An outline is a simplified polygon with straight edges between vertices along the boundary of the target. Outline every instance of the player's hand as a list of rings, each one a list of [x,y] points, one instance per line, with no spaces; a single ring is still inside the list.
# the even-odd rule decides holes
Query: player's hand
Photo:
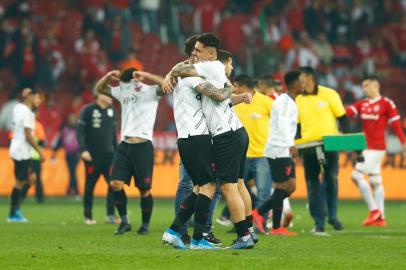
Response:
[[[247,104],[250,104],[252,101],[252,94],[250,93],[244,93],[243,96],[243,102]]]
[[[87,162],[91,162],[92,160],[91,153],[90,155],[89,151],[85,151],[81,153],[81,157],[83,160]]]
[[[134,71],[133,73],[133,77],[134,79],[142,81],[143,80],[148,79],[149,75],[149,73],[148,72],[140,71]]]
[[[118,70],[113,70],[109,72],[108,71],[107,75],[111,80],[115,81],[119,81],[120,73],[120,71]]]
[[[295,162],[298,160],[298,152],[296,146],[291,146],[289,149],[289,151],[290,155]]]
[[[172,92],[177,82],[175,78],[169,75],[167,75],[164,80],[164,82],[162,86],[163,92],[167,94]]]

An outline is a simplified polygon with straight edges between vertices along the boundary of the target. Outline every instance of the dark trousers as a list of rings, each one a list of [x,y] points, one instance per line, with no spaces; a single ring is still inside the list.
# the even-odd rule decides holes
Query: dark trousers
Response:
[[[113,154],[108,153],[104,154],[91,153],[92,159],[94,159],[90,162],[85,162],[85,168],[86,176],[84,194],[84,214],[86,218],[92,218],[93,195],[95,186],[97,182],[101,175],[103,175],[106,182],[107,182],[108,186],[106,202],[107,215],[114,215],[114,203],[112,190],[109,184],[110,176],[110,172],[113,158]]]
[[[337,152],[325,152],[325,163],[322,165],[324,170],[324,175],[321,175],[321,168],[315,152],[311,152],[303,154],[303,159],[309,206],[310,213],[315,222],[316,228],[324,228],[325,222],[325,208],[326,202],[329,213],[329,219],[337,219],[338,186],[337,178],[338,176],[338,162],[339,156]],[[325,198],[321,192],[322,187],[325,191]],[[325,187],[320,186],[323,179]]]
[[[66,156],[66,161],[68,166],[69,172],[69,184],[67,190],[67,195],[78,195],[79,193],[77,183],[76,170],[78,163],[79,160],[78,153],[67,153]]]
[[[41,161],[39,160],[31,160],[31,167],[33,172],[36,176],[35,190],[36,190],[35,194],[37,202],[43,202],[44,200],[44,195],[42,183],[41,174]]]

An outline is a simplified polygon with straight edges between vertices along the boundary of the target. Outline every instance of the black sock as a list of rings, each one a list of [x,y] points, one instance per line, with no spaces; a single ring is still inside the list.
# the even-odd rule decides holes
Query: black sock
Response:
[[[106,204],[107,212],[107,216],[114,216],[115,212],[114,214],[115,207],[114,209],[114,203],[113,192],[111,188],[112,187],[109,187],[107,193]]]
[[[246,220],[242,220],[242,221],[235,223],[234,224],[238,237],[243,237],[250,234],[248,228]]]
[[[16,214],[16,210],[19,208],[21,200],[21,195],[22,191],[19,189],[15,187],[14,187],[11,193],[11,200],[10,211],[9,215],[12,216]]]
[[[125,192],[123,188],[122,190],[117,191],[113,191],[114,203],[117,208],[118,211],[121,218],[121,222],[124,223],[130,223],[128,222],[127,209],[127,197]]]
[[[150,194],[146,197],[141,197],[141,201],[140,204],[142,212],[142,226],[148,228],[150,221],[151,216],[153,207],[153,198],[151,194]]]
[[[253,219],[252,215],[248,215],[250,216],[246,216],[246,220],[248,228],[252,227],[253,225]]]
[[[92,208],[93,196],[92,192],[94,191],[89,190],[86,188],[85,187],[84,198],[84,214],[85,218],[92,219]]]
[[[273,208],[273,212],[272,219],[273,223],[272,228],[277,229],[280,227],[281,219],[283,208],[283,201],[288,195],[286,191],[287,190],[279,189],[275,189],[271,197],[272,201]]]
[[[226,206],[225,205],[222,211],[221,216],[228,218],[232,217],[231,216],[231,214],[228,207]]]
[[[265,202],[257,209],[258,212],[261,216],[265,216],[270,210],[271,209],[273,208],[272,201],[272,197]]]
[[[29,190],[31,186],[32,185],[26,184],[25,183],[21,191],[21,201],[23,201],[26,197]]]
[[[207,222],[210,209],[211,199],[203,194],[199,194],[197,197],[195,205],[194,226],[193,240],[200,241],[203,237],[203,233],[205,229]]]
[[[180,208],[172,224],[171,224],[170,228],[176,232],[179,232],[181,227],[186,223],[193,214],[195,211],[195,204],[197,196],[193,191],[191,195],[190,195],[181,203]]]

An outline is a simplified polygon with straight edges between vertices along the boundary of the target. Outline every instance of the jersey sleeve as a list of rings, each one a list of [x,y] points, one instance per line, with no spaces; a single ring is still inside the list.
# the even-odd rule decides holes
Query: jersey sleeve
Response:
[[[346,114],[346,111],[343,104],[341,99],[339,95],[336,91],[332,90],[331,91],[329,101],[329,105],[333,113],[333,114],[336,118],[341,117]]]
[[[149,100],[157,100],[161,97],[157,95],[157,91],[159,87],[158,85],[148,85],[144,84],[142,88],[143,95]]]
[[[25,109],[27,110],[22,110],[21,113],[23,127],[26,128],[34,129],[35,123],[35,115],[28,110],[30,109]]]
[[[359,101],[347,107],[346,108],[346,114],[351,118],[355,118],[359,116],[361,105],[362,101]]]
[[[402,144],[406,144],[406,140],[405,135],[401,126],[400,120],[400,116],[397,111],[396,106],[392,100],[385,98],[385,101],[387,101],[387,113],[388,123],[391,127],[392,131],[396,134],[399,140]]]
[[[117,87],[111,87],[111,93],[113,97],[119,101],[121,101],[122,97],[122,92],[120,86],[115,86]]]
[[[88,106],[84,107],[81,112],[78,120],[76,124],[76,131],[77,139],[79,146],[79,151],[82,152],[88,150],[87,143],[86,145],[86,140],[85,131],[88,120]]]

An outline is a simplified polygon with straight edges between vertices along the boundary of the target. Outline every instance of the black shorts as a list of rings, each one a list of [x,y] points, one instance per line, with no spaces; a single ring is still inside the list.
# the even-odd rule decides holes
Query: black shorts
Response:
[[[213,145],[214,161],[216,173],[217,178],[219,179],[220,183],[237,183],[239,178],[242,179],[244,178],[245,161],[248,147],[248,136],[245,128],[241,128],[235,131],[229,131],[213,137]]]
[[[213,159],[212,140],[210,135],[199,135],[197,136],[192,136],[188,138],[182,138],[178,139],[177,143],[180,156],[181,160],[187,171],[191,177],[194,185],[202,186],[210,182],[215,182],[215,178],[213,174],[213,167],[212,169]]]
[[[153,146],[151,141],[141,142],[143,143],[130,144],[122,141],[118,146],[114,154],[112,166],[112,170],[110,179],[122,181],[129,185],[132,177],[134,177],[135,186],[142,190],[147,190],[151,189],[152,181],[154,158],[154,153]]]
[[[278,158],[274,159],[268,158],[268,160],[270,167],[273,181],[276,182],[285,182],[292,178],[296,178],[295,169],[295,164],[291,157],[287,158]]]
[[[31,160],[29,159],[27,160],[23,160],[17,161],[19,160],[13,160],[14,162],[14,172],[16,180],[21,181],[28,181],[29,175],[30,175],[32,171],[32,167]]]
[[[85,167],[86,177],[86,181],[97,181],[100,175],[102,174],[105,178],[106,181],[109,181],[112,168],[113,153],[95,153],[91,152],[92,161],[84,161]]]

